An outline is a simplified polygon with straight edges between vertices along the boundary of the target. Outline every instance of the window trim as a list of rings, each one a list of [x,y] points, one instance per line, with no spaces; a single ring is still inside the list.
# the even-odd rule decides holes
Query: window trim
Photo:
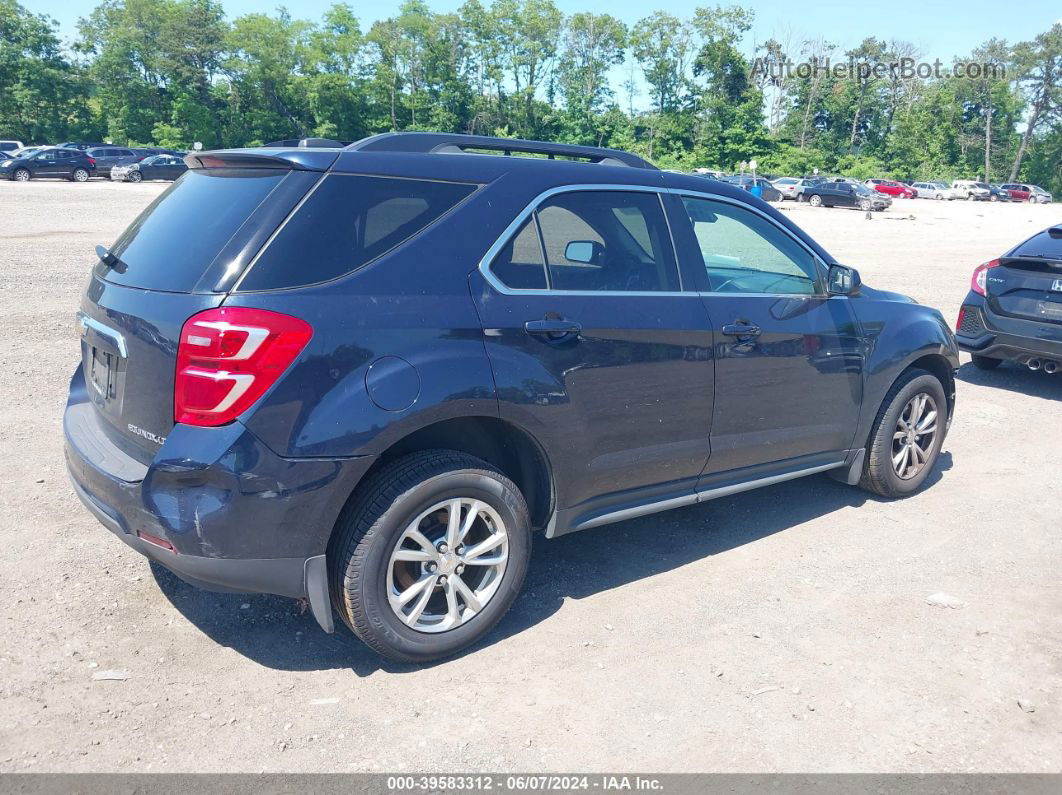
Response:
[[[478,269],[488,283],[498,292],[505,295],[628,296],[651,297],[683,296],[698,295],[695,291],[684,290],[682,271],[674,236],[662,196],[669,193],[669,189],[652,186],[617,184],[580,184],[554,187],[538,194],[510,223],[480,261]],[[593,290],[567,290],[551,289],[547,262],[547,288],[511,288],[504,284],[490,269],[491,264],[528,217],[535,213],[544,202],[553,197],[564,193],[599,192],[603,191],[652,193],[657,195],[671,246],[679,281],[679,291],[615,291]],[[535,220],[545,260],[545,248],[541,229],[536,216]]]
[[[481,259],[477,269],[492,288],[501,294],[513,296],[528,295],[661,297],[705,296],[732,297],[764,297],[843,298],[847,296],[831,296],[825,289],[825,275],[829,265],[802,239],[769,215],[745,202],[722,195],[689,189],[617,183],[613,184],[582,184],[558,186],[544,191],[531,200],[503,231]],[[656,193],[660,199],[679,274],[680,291],[580,291],[558,290],[547,288],[510,288],[494,275],[490,267],[496,257],[522,225],[546,200],[562,193],[600,191]],[[817,268],[819,276],[815,293],[726,293],[683,289],[682,266],[678,259],[679,253],[663,199],[664,195],[672,195],[678,198],[687,197],[723,202],[751,212],[766,220],[808,252]]]

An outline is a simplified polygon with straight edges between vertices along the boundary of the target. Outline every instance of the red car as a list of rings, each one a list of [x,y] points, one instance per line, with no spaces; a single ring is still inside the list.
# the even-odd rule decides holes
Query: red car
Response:
[[[918,191],[912,187],[892,180],[874,179],[868,179],[865,184],[872,189],[894,197],[915,198],[918,196]]]

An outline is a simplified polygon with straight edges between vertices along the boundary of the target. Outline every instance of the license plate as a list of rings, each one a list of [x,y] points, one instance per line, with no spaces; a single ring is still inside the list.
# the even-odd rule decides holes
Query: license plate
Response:
[[[97,393],[105,399],[114,398],[114,379],[113,375],[115,366],[114,355],[93,347],[91,353],[91,361],[89,371],[90,381]]]
[[[1052,319],[1062,320],[1062,303],[1058,303],[1050,301],[1041,301],[1038,306],[1039,312],[1042,316]]]

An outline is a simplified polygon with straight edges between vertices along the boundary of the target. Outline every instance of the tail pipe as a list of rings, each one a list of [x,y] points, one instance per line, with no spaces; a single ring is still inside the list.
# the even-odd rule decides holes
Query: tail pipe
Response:
[[[1042,363],[1040,359],[1035,357],[1031,357],[1027,363],[1027,367],[1032,371],[1036,371],[1041,369]]]
[[[1044,362],[1042,366],[1044,371],[1049,374],[1054,374],[1059,371],[1060,366],[1058,362],[1051,360]]]

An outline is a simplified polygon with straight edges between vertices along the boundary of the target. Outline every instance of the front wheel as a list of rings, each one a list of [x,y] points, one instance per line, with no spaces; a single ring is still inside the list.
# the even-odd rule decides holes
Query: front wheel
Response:
[[[812,195],[809,200],[810,205],[814,207],[819,207],[822,205],[822,201],[821,197],[817,195]]]
[[[15,171],[13,175],[13,180],[21,182],[28,182],[31,178],[31,173],[28,169],[20,168]]]
[[[126,179],[131,182],[136,183],[141,182],[143,178],[140,171],[132,171],[127,174]]]
[[[530,520],[524,497],[512,481],[488,463],[457,451],[435,450],[411,454],[386,465],[366,484],[340,517],[328,554],[333,605],[357,637],[383,656],[404,662],[424,662],[452,655],[479,640],[494,627],[510,607],[522,585],[531,549]]]
[[[883,401],[870,437],[860,486],[887,499],[906,496],[920,489],[931,472],[939,455],[947,425],[948,413],[947,401],[942,384],[934,375],[918,368],[906,372],[891,388]]]
[[[81,183],[87,182],[90,176],[88,171],[83,168],[78,168],[73,171],[71,178],[73,181]]]
[[[869,212],[872,208],[871,202],[867,199],[862,199],[859,206],[861,210]]]

